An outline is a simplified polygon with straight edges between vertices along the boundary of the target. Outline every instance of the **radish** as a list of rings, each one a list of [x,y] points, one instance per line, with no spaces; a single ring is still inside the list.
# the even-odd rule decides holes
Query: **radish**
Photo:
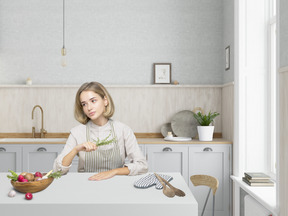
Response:
[[[22,182],[24,178],[24,176],[23,175],[19,175],[17,180],[20,182]]]
[[[42,173],[41,172],[37,172],[33,175],[36,177],[41,177],[42,179]]]
[[[27,200],[31,200],[33,197],[34,196],[30,193],[26,193],[25,196],[25,197]]]
[[[28,180],[24,178],[24,180],[23,178],[21,182],[28,182]]]

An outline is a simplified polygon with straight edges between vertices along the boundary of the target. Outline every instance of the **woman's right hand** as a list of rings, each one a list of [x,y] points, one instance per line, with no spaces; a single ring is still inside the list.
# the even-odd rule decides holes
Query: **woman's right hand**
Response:
[[[77,151],[78,152],[83,151],[88,152],[95,151],[97,148],[96,144],[91,142],[87,142],[80,144],[75,147],[75,148]]]

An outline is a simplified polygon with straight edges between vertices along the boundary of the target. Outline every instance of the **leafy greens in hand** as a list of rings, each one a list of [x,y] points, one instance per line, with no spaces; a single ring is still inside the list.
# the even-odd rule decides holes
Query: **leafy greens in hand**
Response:
[[[115,141],[117,139],[113,138],[109,140],[108,139],[111,135],[111,133],[109,133],[109,135],[105,138],[102,140],[99,139],[99,137],[97,137],[97,140],[92,139],[92,141],[96,144],[97,148],[99,146],[107,145]]]

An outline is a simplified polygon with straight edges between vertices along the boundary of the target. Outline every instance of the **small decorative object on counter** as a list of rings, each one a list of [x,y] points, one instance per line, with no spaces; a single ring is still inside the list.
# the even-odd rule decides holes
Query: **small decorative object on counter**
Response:
[[[189,110],[182,110],[174,115],[171,120],[171,127],[174,134],[178,137],[195,137],[197,134],[197,125],[200,125],[196,122],[198,121],[193,117],[193,112]]]
[[[16,191],[12,190],[8,193],[9,198],[10,197],[15,197],[16,193]]]
[[[161,128],[161,133],[163,137],[166,137],[168,133],[168,132],[172,131],[172,135],[173,133],[171,126],[171,123],[166,123],[162,125]]]
[[[179,83],[176,79],[173,83],[175,85],[179,85]]]
[[[167,135],[167,137],[171,138],[172,136],[173,138],[172,132],[168,132]]]
[[[213,123],[215,118],[220,114],[216,112],[212,113],[211,111],[207,114],[209,115],[206,115],[200,112],[197,113],[193,112],[193,115],[200,125],[201,126],[197,126],[199,141],[211,141],[213,140],[214,126],[209,125],[212,123]]]
[[[31,78],[27,78],[26,83],[26,85],[32,85],[32,81]]]

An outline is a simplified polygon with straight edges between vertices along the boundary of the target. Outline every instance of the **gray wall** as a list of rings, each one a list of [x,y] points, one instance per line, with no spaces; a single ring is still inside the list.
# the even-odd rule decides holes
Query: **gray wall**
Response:
[[[232,11],[228,0],[207,0],[203,1],[195,0],[123,0],[119,1],[105,0],[66,0],[66,31],[67,67],[61,68],[62,29],[62,0],[28,0],[22,1],[0,0],[0,84],[19,84],[24,83],[27,77],[31,77],[34,84],[77,84],[87,81],[96,80],[106,84],[153,84],[153,63],[162,62],[172,62],[172,80],[176,80],[183,84],[220,84],[234,80],[232,70],[226,72],[223,79],[224,63],[224,50],[225,46],[232,43],[231,22]],[[224,33],[224,23],[228,30],[228,34]],[[229,5],[224,11],[223,2]]]
[[[234,80],[234,0],[223,0],[224,11],[223,16],[224,14],[223,21],[224,25],[223,26],[224,30],[223,31],[223,38],[224,42],[223,53],[227,46],[230,46],[230,69],[228,70],[224,70],[223,75],[223,83],[227,83],[235,81]]]
[[[287,14],[288,8],[288,1],[286,0],[280,0],[280,40],[279,44],[280,50],[280,60],[279,65],[281,67],[279,68],[288,66],[288,12]]]

